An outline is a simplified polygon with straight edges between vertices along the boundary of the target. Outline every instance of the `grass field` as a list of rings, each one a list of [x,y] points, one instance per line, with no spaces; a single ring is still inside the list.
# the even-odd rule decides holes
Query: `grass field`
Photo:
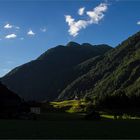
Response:
[[[82,139],[87,138],[140,138],[140,120],[120,120],[104,119],[100,121],[88,121],[84,120],[82,115],[77,114],[59,113],[48,113],[48,114],[41,116],[41,118],[37,120],[0,120],[0,138],[61,138],[59,139],[66,138],[78,138]]]

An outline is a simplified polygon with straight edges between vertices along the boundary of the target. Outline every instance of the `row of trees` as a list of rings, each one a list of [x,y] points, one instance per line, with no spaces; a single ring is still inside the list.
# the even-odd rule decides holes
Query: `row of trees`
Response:
[[[93,99],[94,98],[87,97],[86,96],[85,101],[90,102],[94,105],[95,110],[105,111],[109,111],[109,113],[111,113],[116,114],[114,113],[121,115],[123,114],[138,115],[139,117],[140,113],[140,96],[136,95],[131,96],[127,96],[125,93],[121,93],[118,95],[119,94],[115,95],[107,95],[103,97],[97,97]]]

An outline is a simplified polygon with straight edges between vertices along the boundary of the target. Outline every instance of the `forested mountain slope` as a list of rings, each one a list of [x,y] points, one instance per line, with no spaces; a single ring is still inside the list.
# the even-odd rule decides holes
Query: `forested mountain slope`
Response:
[[[47,51],[35,60],[18,67],[13,70],[6,75],[1,79],[2,82],[21,97],[27,100],[53,100],[57,98],[64,88],[77,78],[88,71],[88,69],[80,73],[79,72],[79,68],[77,68],[78,65],[83,62],[91,58],[103,55],[105,53],[111,49],[111,47],[107,45],[93,45],[86,43],[80,45],[80,44],[74,42],[70,42],[65,46],[60,45],[54,48],[52,48]]]
[[[140,32],[139,32],[134,35],[130,37],[115,48],[110,51],[104,55],[102,59],[95,65],[85,74],[79,77],[66,87],[61,93],[59,97],[59,99],[66,99],[71,98],[76,94],[80,96],[84,96],[86,95],[95,98],[95,97],[99,99],[105,98],[106,96],[117,95],[125,94],[126,96],[130,97],[135,95],[138,96],[140,95]],[[94,63],[95,59],[91,59],[90,58],[89,63]],[[84,69],[88,63],[88,62],[86,63],[81,65]]]

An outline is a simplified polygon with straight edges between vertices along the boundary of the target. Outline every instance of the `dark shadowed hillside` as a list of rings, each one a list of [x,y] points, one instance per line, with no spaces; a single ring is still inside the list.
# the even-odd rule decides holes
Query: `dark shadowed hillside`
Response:
[[[1,112],[0,113],[6,112],[10,111],[8,112],[14,111],[12,110],[18,108],[18,107],[21,102],[21,101],[20,97],[8,89],[7,87],[0,83],[0,108]]]
[[[16,68],[2,78],[2,82],[19,95],[25,99],[30,100],[28,99],[35,100],[53,100],[57,98],[64,88],[68,85],[74,80],[89,70],[85,68],[85,71],[79,73],[79,68],[77,68],[79,64],[91,58],[102,55],[106,52],[111,49],[111,47],[107,45],[96,45],[94,46],[87,43],[85,43],[81,45],[77,43],[73,42],[69,42],[66,46],[62,46],[60,45],[54,48],[50,49],[35,60]]]
[[[100,100],[108,96],[120,96],[125,95],[131,98],[133,96],[140,96],[140,32],[138,32],[138,33],[132,36],[123,42],[114,49],[113,49],[104,55],[101,60],[92,67],[91,68],[87,73],[79,77],[66,87],[62,92],[59,97],[59,99],[65,99],[70,98],[74,96],[74,92],[80,96],[84,96],[86,95]],[[98,58],[94,59],[91,59],[80,65],[81,69],[86,69],[88,65],[93,65]]]

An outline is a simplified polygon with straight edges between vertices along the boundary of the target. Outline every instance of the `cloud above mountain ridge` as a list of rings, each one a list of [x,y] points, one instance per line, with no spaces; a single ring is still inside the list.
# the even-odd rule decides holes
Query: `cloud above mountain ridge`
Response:
[[[65,20],[69,27],[68,31],[71,36],[75,37],[80,33],[78,32],[82,29],[85,29],[88,25],[93,24],[98,24],[100,20],[101,21],[104,17],[104,13],[107,11],[108,7],[108,4],[106,3],[102,3],[100,4],[92,10],[90,11],[86,11],[87,19],[85,20],[79,20],[75,21],[75,19],[70,15],[65,15]],[[85,8],[83,6],[82,10],[81,7],[78,12],[79,15],[82,16],[84,12]]]

